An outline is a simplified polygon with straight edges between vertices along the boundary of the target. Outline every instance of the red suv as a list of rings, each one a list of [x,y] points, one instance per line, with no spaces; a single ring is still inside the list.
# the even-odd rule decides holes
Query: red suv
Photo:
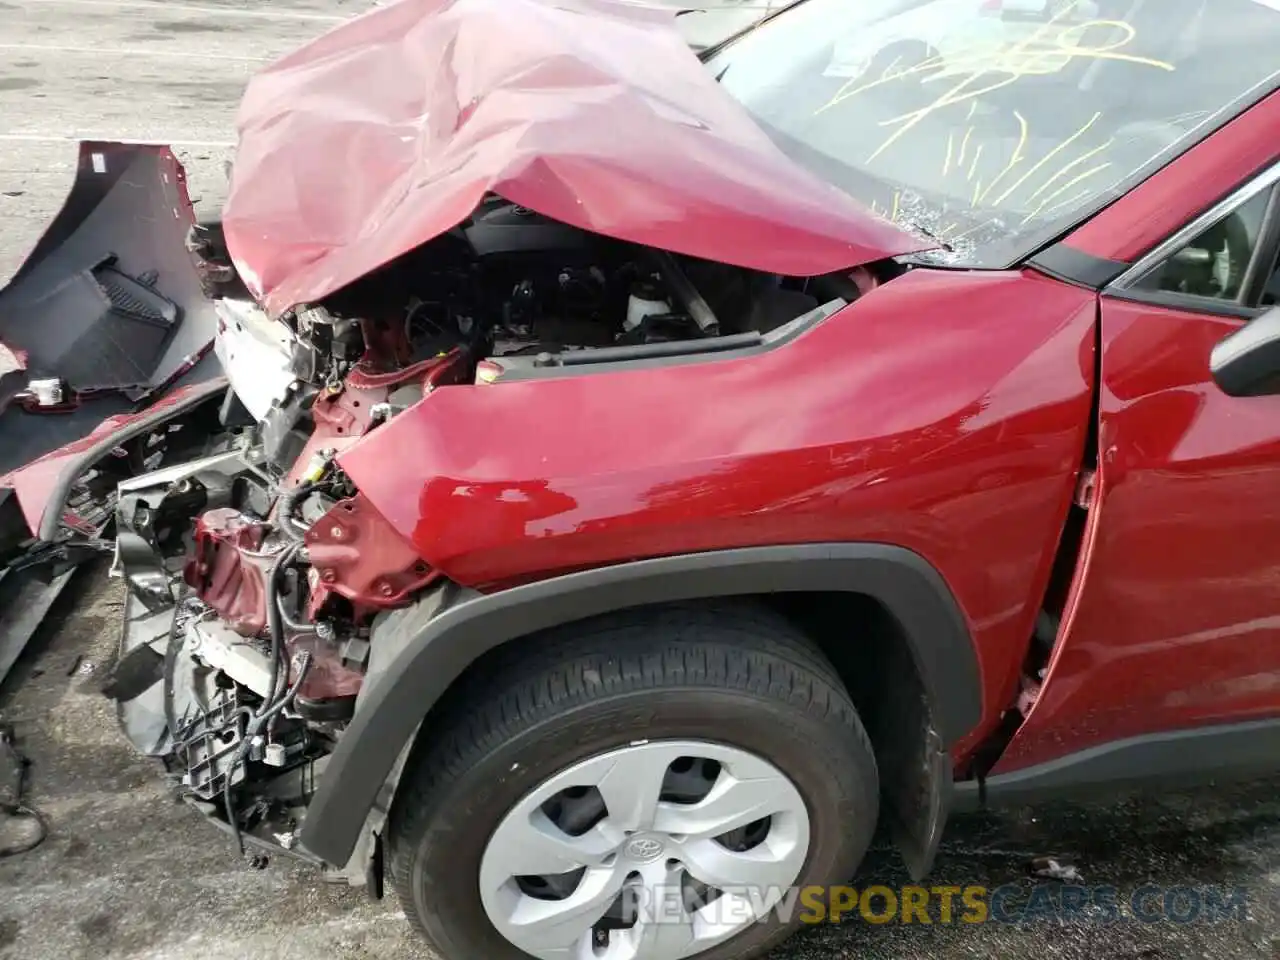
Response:
[[[1280,510],[1266,507],[1280,480],[1280,95],[1276,95],[1280,10],[1256,0],[1093,2],[1094,19],[1070,19],[1070,3],[1023,9],[1007,50],[957,76],[954,42],[941,80],[931,57],[853,80],[829,71],[834,42],[913,5],[804,0],[696,57],[661,10],[587,0],[403,0],[352,21],[266,70],[248,86],[229,200],[220,223],[193,225],[179,167],[165,149],[88,143],[69,206],[0,300],[15,399],[4,412],[11,571],[110,542],[129,590],[125,637],[111,686],[128,737],[177,776],[193,806],[244,846],[298,856],[378,892],[388,876],[410,917],[447,960],[724,960],[757,956],[791,929],[772,909],[791,888],[842,882],[855,872],[878,821],[891,821],[911,873],[926,874],[951,810],[1072,793],[1247,774],[1280,767]],[[990,9],[940,2],[958,36]]]

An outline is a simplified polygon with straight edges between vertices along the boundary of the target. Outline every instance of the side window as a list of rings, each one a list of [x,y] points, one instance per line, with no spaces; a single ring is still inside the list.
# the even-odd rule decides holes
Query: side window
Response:
[[[1262,241],[1272,190],[1264,190],[1247,202],[1206,228],[1179,249],[1144,272],[1128,287],[1132,290],[1230,302],[1246,306],[1241,301],[1252,263]],[[1280,294],[1280,279],[1274,276],[1273,264],[1267,263],[1267,272],[1272,275],[1267,286],[1273,297]]]

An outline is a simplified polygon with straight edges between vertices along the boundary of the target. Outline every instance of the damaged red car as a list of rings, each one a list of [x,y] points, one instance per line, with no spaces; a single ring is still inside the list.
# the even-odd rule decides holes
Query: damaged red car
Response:
[[[5,385],[0,541],[8,581],[56,585],[78,558],[107,549],[129,590],[120,656],[107,686],[132,744],[162,761],[192,805],[246,850],[295,856],[380,895],[389,880],[410,919],[447,960],[723,960],[761,956],[799,921],[775,909],[789,888],[847,881],[880,824],[890,825],[910,873],[926,876],[951,813],[980,806],[1255,774],[1280,768],[1279,510],[1267,506],[1280,478],[1280,104],[1275,57],[1280,8],[1263,0],[1055,3],[801,0],[708,50],[690,50],[668,12],[595,0],[403,0],[350,21],[257,75],[245,93],[229,198],[217,223],[194,223],[179,166],[162,147],[86,143],[69,204],[0,299]]]

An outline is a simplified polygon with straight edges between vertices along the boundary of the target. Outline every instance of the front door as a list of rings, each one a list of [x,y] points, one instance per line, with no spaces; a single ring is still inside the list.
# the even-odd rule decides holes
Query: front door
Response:
[[[1144,257],[1102,295],[1097,476],[1082,556],[1046,680],[1031,713],[993,772],[1000,774],[1103,743],[1182,729],[1280,716],[1280,397],[1231,398],[1210,380],[1209,356],[1214,345],[1280,296],[1277,251],[1280,247],[1280,166],[1259,176]]]

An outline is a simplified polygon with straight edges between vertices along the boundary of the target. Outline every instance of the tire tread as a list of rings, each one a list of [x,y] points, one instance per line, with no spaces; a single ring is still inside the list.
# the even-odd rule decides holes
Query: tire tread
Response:
[[[387,873],[408,917],[420,934],[431,939],[413,905],[411,878],[416,841],[424,832],[447,786],[524,729],[611,695],[672,688],[705,688],[746,693],[790,705],[825,724],[838,726],[850,739],[850,749],[873,756],[870,740],[835,670],[818,648],[788,621],[767,608],[738,603],[685,604],[616,613],[546,631],[492,657],[483,670],[472,672],[453,688],[419,734],[422,739],[405,768],[387,826]]]

